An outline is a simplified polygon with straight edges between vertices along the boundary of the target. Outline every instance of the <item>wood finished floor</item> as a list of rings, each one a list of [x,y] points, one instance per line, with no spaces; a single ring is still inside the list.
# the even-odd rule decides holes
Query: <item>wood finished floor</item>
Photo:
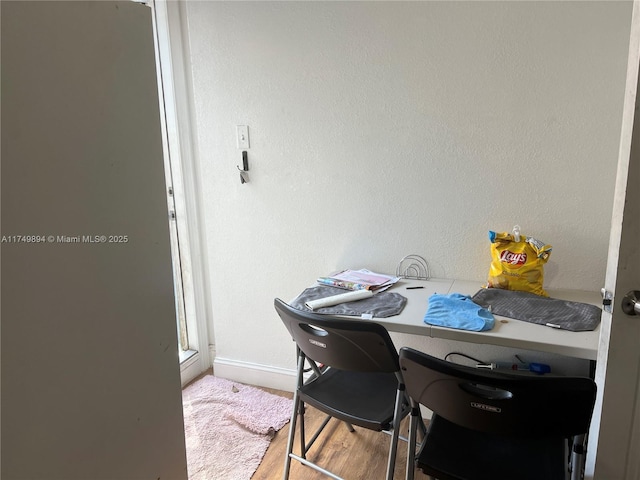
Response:
[[[311,451],[306,457],[347,480],[381,480],[385,478],[390,437],[386,434],[356,427],[354,432],[349,432],[345,425],[333,419],[316,441]],[[274,437],[260,465],[252,477],[252,480],[277,480],[282,479],[289,424],[287,423]],[[292,460],[289,480],[326,480],[331,478]],[[308,406],[305,417],[307,441],[326,417],[323,413]],[[393,479],[400,480],[405,478],[407,444],[400,439]],[[256,387],[273,394],[292,398],[292,393],[268,388]],[[406,437],[408,433],[408,418],[402,422],[400,434]],[[418,469],[414,475],[415,480],[429,480],[427,476]],[[213,375],[213,370],[209,369],[190,382],[191,384],[206,375]],[[294,452],[299,453],[299,444],[297,435]]]
[[[332,420],[318,439],[308,454],[308,458],[347,480],[371,480],[384,479],[386,469],[390,436],[382,433],[356,427],[356,432],[350,432],[343,423]],[[288,423],[274,437],[259,467],[251,480],[274,480],[282,478],[289,425]],[[330,478],[293,460],[289,480],[325,480]],[[325,417],[323,413],[309,407],[305,416],[305,420],[308,440]],[[399,443],[394,479],[405,479],[405,474],[407,444],[402,439]],[[292,398],[292,393],[265,388],[265,390],[275,394]],[[400,431],[401,435],[407,436],[408,419],[404,420]],[[418,470],[415,474],[415,480],[425,480],[429,478]],[[299,443],[296,436],[294,452],[299,453]]]

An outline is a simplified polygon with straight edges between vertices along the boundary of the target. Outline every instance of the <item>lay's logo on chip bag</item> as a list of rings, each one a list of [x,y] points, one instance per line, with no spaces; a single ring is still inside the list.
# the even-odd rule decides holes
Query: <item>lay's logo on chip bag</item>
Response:
[[[500,253],[500,262],[507,263],[513,266],[516,266],[516,268],[525,264],[527,259],[527,253],[518,253],[512,252],[508,250],[505,250]]]

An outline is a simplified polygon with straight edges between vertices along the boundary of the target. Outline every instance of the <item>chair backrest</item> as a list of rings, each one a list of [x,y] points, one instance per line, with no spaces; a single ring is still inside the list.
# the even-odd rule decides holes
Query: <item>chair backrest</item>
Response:
[[[595,400],[596,388],[595,382],[591,378],[509,373],[481,370],[448,362],[409,348],[403,347],[400,351],[400,363],[407,391],[412,399],[430,409],[436,414],[458,425],[471,429],[501,434],[534,437],[568,437],[588,432]]]
[[[362,319],[346,320],[331,316],[294,309],[279,299],[275,299],[274,304],[276,310],[298,347],[306,356],[315,361],[342,370],[365,372],[399,372],[398,353],[387,331],[382,325]]]

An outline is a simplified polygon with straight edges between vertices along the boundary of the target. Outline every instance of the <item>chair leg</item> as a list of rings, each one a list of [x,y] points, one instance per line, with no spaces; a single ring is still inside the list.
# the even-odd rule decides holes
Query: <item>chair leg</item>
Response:
[[[350,423],[346,422],[343,421],[344,424],[348,429],[351,433],[355,432],[355,430],[353,426]]]
[[[300,453],[301,457],[306,458],[306,454],[307,448],[306,449],[305,420],[306,406],[302,400],[299,400],[299,407],[298,411],[299,417],[299,433]]]
[[[411,403],[410,424],[409,429],[409,436],[407,450],[406,480],[413,480],[415,473],[415,462],[417,439],[417,429],[419,424],[422,423],[421,430],[424,426],[424,422],[421,422],[419,405],[412,400]]]
[[[305,358],[301,351],[297,349],[298,358],[297,365],[297,381],[296,388],[294,392],[292,413],[290,423],[285,461],[283,476],[283,480],[288,480],[290,471],[293,449],[293,445],[295,438],[295,432],[298,414],[302,415],[301,427],[304,428],[304,405],[299,395],[299,391],[302,385],[305,360]],[[304,448],[302,451],[304,456]]]
[[[586,435],[579,435],[574,437],[571,446],[570,444],[571,453],[570,457],[571,459],[570,468],[571,480],[581,480],[583,476],[583,472],[585,455],[585,445]]]
[[[295,437],[295,432],[297,420],[300,401],[297,389],[294,394],[293,401],[293,409],[291,417],[290,422],[284,468],[283,475],[283,480],[288,480],[290,471],[291,463],[291,454],[293,449],[293,445]]]
[[[393,424],[393,428],[389,453],[386,478],[388,480],[393,480],[394,475],[395,463],[396,460],[401,416],[402,404],[405,397],[404,385],[402,384],[397,390]]]

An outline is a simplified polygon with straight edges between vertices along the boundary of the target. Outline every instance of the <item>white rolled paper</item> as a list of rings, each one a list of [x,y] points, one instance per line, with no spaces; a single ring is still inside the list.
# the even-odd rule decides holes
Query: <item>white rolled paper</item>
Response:
[[[373,290],[357,290],[319,299],[307,301],[305,304],[309,309],[314,310],[320,308],[332,306],[342,303],[359,300],[373,296]]]

